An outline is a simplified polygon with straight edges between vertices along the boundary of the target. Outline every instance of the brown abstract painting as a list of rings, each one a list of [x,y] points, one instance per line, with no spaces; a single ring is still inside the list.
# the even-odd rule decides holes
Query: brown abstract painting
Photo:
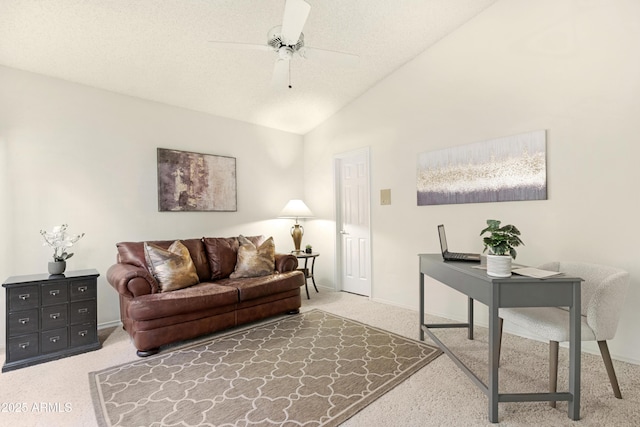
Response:
[[[157,153],[158,175],[158,197],[159,211],[237,211],[236,176],[236,159],[231,157],[212,155],[158,148]]]

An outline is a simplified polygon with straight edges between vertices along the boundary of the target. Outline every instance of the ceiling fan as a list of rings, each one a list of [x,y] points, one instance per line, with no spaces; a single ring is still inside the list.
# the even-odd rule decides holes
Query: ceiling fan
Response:
[[[277,52],[277,58],[273,69],[272,85],[283,88],[286,84],[291,89],[290,74],[290,61],[296,54],[301,57],[325,60],[347,66],[357,64],[359,56],[347,53],[307,47],[304,42],[304,35],[302,31],[308,17],[311,7],[305,0],[286,0],[283,17],[282,25],[274,27],[267,33],[267,45],[232,42],[212,41],[210,42],[226,47],[242,48]]]

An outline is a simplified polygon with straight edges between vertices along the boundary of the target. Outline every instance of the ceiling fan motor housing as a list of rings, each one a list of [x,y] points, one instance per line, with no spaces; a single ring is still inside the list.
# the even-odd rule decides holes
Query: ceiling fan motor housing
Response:
[[[268,31],[268,39],[267,44],[272,47],[275,51],[282,52],[281,48],[285,47],[287,51],[291,52],[291,54],[297,52],[304,47],[304,34],[300,32],[300,36],[295,44],[289,44],[281,39],[281,26],[277,26]]]

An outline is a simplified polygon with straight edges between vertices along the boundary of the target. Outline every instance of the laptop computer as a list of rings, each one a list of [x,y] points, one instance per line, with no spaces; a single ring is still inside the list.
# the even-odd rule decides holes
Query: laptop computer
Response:
[[[449,252],[445,232],[444,225],[439,225],[438,230],[441,248],[443,259],[446,261],[459,261],[476,262],[480,262],[480,254],[470,253],[461,253]]]

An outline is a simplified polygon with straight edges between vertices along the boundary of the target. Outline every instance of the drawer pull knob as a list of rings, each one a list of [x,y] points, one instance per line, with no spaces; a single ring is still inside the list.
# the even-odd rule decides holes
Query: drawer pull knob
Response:
[[[30,294],[21,294],[20,296],[19,294],[19,299],[23,300],[24,301],[25,301],[30,298]]]
[[[58,336],[53,336],[55,337],[51,337],[50,340],[51,342],[55,343],[59,341],[60,339],[60,337]]]
[[[82,309],[78,309],[78,313],[81,314],[87,314],[88,312],[88,308],[80,308]]]
[[[87,286],[80,286],[79,288],[78,286],[78,291],[82,293],[86,292],[87,290]]]
[[[17,345],[22,349],[27,349],[25,348],[29,347],[30,343],[28,342],[24,342],[26,343],[21,343]]]
[[[82,330],[84,331],[79,331],[78,334],[79,336],[84,337],[88,334],[88,331],[86,330]]]
[[[56,296],[60,294],[60,291],[58,290],[52,290],[49,292],[51,296]]]
[[[50,318],[55,320],[56,319],[60,318],[60,313],[52,313],[51,315],[50,313]]]
[[[27,324],[30,320],[30,318],[26,317],[28,318],[22,318],[18,320],[19,323],[23,325]]]

